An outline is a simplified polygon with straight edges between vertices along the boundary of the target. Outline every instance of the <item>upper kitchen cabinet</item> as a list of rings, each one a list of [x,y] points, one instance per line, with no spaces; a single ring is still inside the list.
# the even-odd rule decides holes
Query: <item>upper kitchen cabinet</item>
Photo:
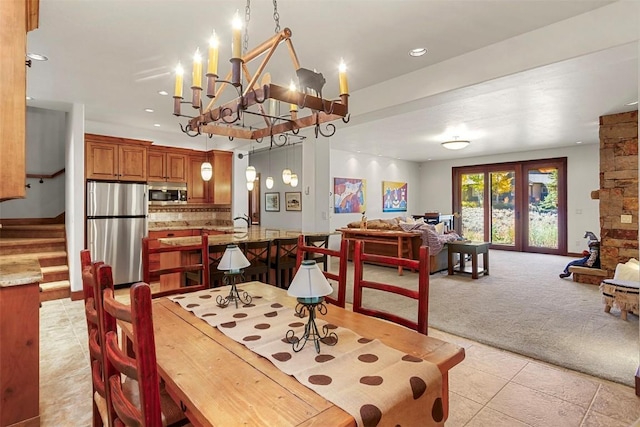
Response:
[[[212,150],[209,154],[208,158],[213,167],[213,178],[208,182],[203,181],[201,175],[201,164],[208,159],[205,154],[194,154],[189,156],[188,167],[187,191],[188,203],[199,203],[223,205],[227,205],[231,204],[232,190],[231,192],[232,172],[232,152]]]
[[[38,28],[39,0],[28,0],[26,1],[0,1],[0,22],[2,22],[2,31],[0,31],[0,67],[0,101],[0,127],[2,137],[0,147],[0,178],[0,201],[25,197],[26,165],[26,67],[25,63],[27,32]]]
[[[187,155],[177,150],[173,150],[168,148],[150,148],[148,151],[148,181],[152,182],[187,182]]]
[[[144,141],[90,134],[85,134],[85,175],[87,179],[147,182],[147,148],[151,145],[151,141]]]

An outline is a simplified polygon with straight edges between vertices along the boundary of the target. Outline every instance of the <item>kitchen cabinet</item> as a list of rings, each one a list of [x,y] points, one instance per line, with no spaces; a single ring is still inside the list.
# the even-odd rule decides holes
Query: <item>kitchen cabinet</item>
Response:
[[[151,145],[151,141],[146,141],[90,134],[85,134],[85,176],[87,179],[147,182],[147,148]]]
[[[0,75],[0,112],[0,129],[2,129],[2,141],[0,145],[0,179],[0,201],[25,197],[26,167],[26,77],[27,69],[25,63],[27,32],[38,28],[39,0],[28,0],[24,1],[0,1],[0,21],[3,27],[0,33]]]
[[[203,203],[223,205],[231,204],[232,190],[232,163],[233,153],[225,151],[211,150],[208,157],[213,166],[213,178],[208,182],[203,181],[200,173],[201,165],[208,158],[203,154],[193,155],[189,156],[187,187],[188,194],[188,203]]]
[[[148,237],[155,240],[160,238],[177,237],[200,236],[200,229],[180,229],[178,230],[156,230],[148,232]],[[160,254],[151,254],[149,257],[149,264],[150,270],[156,270],[160,268]],[[149,248],[156,248],[161,245],[156,241],[149,242]],[[158,275],[151,275],[151,281],[158,281],[159,279]]]
[[[183,183],[187,181],[187,155],[180,152],[164,148],[151,148],[148,152],[148,181],[153,182],[179,182]]]

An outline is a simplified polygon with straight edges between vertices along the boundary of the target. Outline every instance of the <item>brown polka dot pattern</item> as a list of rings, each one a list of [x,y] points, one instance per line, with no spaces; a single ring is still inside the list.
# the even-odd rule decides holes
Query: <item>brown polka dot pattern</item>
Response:
[[[332,378],[327,375],[318,374],[314,375],[310,375],[308,379],[309,383],[316,385],[327,385],[331,384],[332,380]]]
[[[191,303],[186,306],[188,308],[193,308],[201,306],[199,305],[201,304]]]
[[[365,376],[360,378],[360,383],[363,384],[373,386],[378,386],[382,384],[383,382],[383,378],[379,376]]]
[[[427,385],[423,379],[419,377],[411,377],[409,381],[413,395],[413,399],[416,400],[420,398],[427,390]]]
[[[372,339],[364,338],[359,338],[357,342],[362,344],[366,344],[372,341]]]
[[[434,402],[432,410],[432,417],[434,421],[439,422],[443,421],[444,417],[444,411],[441,397],[437,397]]]
[[[332,324],[328,323],[326,326],[328,330],[334,330],[338,328],[337,326]]]
[[[292,358],[292,354],[287,352],[280,352],[278,353],[272,354],[272,357],[276,360],[280,361],[281,362],[285,362],[291,359]]]
[[[377,361],[378,361],[378,356],[377,356],[373,354],[363,354],[358,356],[358,360],[364,363],[373,363]]]
[[[230,322],[226,322],[219,325],[220,327],[227,328],[232,328],[236,327],[236,322],[234,321]]]
[[[212,295],[205,295],[207,294],[199,296],[200,299],[208,299],[212,298]]]
[[[315,357],[315,361],[319,363],[322,363],[335,359],[335,357],[331,355],[325,354],[320,354]]]
[[[200,316],[203,317],[210,317],[218,315],[215,313],[207,313]]]
[[[172,299],[176,300],[180,300],[186,298],[183,296],[177,296]]]
[[[278,316],[278,312],[276,311],[272,311],[274,312],[265,313],[264,316],[268,318],[272,318]]]
[[[279,303],[274,303],[269,306],[272,308],[283,308],[283,305]]]
[[[256,305],[252,303],[248,303],[250,304],[245,304],[241,307],[248,308],[255,307]]]
[[[244,318],[248,316],[246,313],[237,313],[233,315],[233,318],[240,319]]]
[[[254,326],[255,329],[261,330],[265,330],[270,328],[271,326],[270,324],[266,323],[259,323]]]
[[[411,362],[415,363],[419,363],[425,361],[422,359],[414,356],[408,355],[404,355],[402,358],[403,361]]]
[[[262,337],[259,335],[251,335],[243,338],[243,341],[248,342],[260,340]]]
[[[288,326],[292,328],[300,327],[304,326],[304,323],[300,322],[293,322],[288,324]]]
[[[364,404],[360,409],[360,415],[362,419],[364,427],[376,427],[380,422],[382,417],[382,413],[380,409],[374,405],[368,404]]]

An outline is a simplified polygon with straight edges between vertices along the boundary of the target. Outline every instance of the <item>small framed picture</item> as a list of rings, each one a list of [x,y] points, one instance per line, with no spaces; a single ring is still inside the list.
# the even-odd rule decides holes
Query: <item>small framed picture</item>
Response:
[[[301,192],[286,192],[285,194],[286,210],[289,211],[301,211]]]
[[[269,192],[265,193],[265,211],[268,212],[279,212],[280,210],[280,205],[279,200],[280,196],[279,192]]]

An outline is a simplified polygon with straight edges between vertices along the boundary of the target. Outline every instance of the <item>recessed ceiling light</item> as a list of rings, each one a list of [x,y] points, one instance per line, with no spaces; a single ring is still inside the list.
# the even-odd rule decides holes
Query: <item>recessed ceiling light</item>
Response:
[[[47,61],[48,59],[49,58],[45,56],[40,54],[28,52],[26,56],[31,59],[33,60],[40,61]]]
[[[583,142],[581,141],[576,141],[576,144],[580,144]]]
[[[154,111],[154,110],[150,108],[146,108],[144,111],[149,113],[153,113]]]
[[[159,94],[163,96],[167,96],[168,94],[168,92],[163,90],[159,91],[158,90],[158,94]]]
[[[378,157],[382,157],[382,155],[380,154],[378,154]]]
[[[156,127],[160,127],[161,125],[157,123],[156,123],[152,126]]]
[[[26,96],[26,100],[33,100],[33,98],[29,96]]]
[[[424,55],[427,53],[427,49],[425,48],[414,48],[416,49],[412,49],[409,51],[409,55],[413,57],[419,57]]]
[[[638,103],[638,101],[634,101],[629,103],[625,104],[628,106],[630,106],[637,105]]]

